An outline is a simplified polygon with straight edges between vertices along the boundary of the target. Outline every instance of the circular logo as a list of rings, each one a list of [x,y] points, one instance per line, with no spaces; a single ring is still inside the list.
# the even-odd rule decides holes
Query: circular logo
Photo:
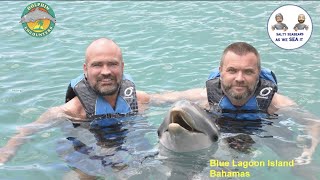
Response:
[[[133,87],[129,87],[125,89],[124,94],[127,98],[128,97],[132,95],[133,91]]]
[[[311,36],[313,27],[311,18],[307,12],[299,6],[293,5],[286,5],[280,7],[273,12],[269,18],[267,27],[269,36],[273,42],[275,44],[281,48],[286,49],[295,49],[300,47],[304,45],[308,41]]]
[[[272,89],[271,87],[265,87],[267,88],[263,88],[260,92],[260,96],[264,96],[262,97],[269,95],[271,93]]]
[[[43,37],[51,33],[55,25],[56,21],[55,15],[53,9],[48,5],[44,3],[40,2],[35,2],[30,4],[24,9],[24,10],[21,16],[20,24],[21,23],[22,23],[23,29],[30,35],[34,37]]]

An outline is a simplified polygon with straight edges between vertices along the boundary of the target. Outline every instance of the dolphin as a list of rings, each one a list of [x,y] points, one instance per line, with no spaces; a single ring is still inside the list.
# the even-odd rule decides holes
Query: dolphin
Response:
[[[195,151],[203,149],[210,147],[213,143],[217,142],[219,138],[219,129],[215,122],[215,118],[211,117],[208,112],[202,109],[196,104],[186,100],[182,100],[175,103],[168,112],[162,123],[158,129],[158,135],[160,143],[165,147],[170,150],[176,152],[188,152]]]
[[[22,17],[21,18],[20,22],[18,23],[23,23],[34,22],[40,19],[48,19],[55,23],[56,23],[56,19],[51,16],[51,15],[46,12],[42,11],[37,7],[34,11],[28,13]]]

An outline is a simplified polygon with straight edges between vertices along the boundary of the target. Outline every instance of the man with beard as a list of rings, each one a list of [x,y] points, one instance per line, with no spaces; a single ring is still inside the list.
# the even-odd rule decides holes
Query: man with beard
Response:
[[[187,90],[183,92],[173,92],[161,94],[156,94],[152,95],[151,101],[155,100],[159,103],[170,102],[174,102],[180,99],[186,99],[197,102],[215,112],[220,112],[222,116],[230,116],[235,113],[239,116],[233,118],[249,120],[262,118],[269,114],[273,114],[278,108],[295,105],[293,101],[286,97],[277,93],[277,89],[276,78],[272,71],[261,67],[260,55],[254,47],[247,43],[243,42],[237,42],[229,45],[223,52],[219,68],[214,69],[210,75],[206,83],[206,89],[199,88]],[[250,114],[254,116],[242,117],[241,114]]]
[[[246,43],[238,42],[240,43],[233,43],[226,48],[223,53],[219,69],[215,69],[210,75],[209,79],[206,84],[207,97],[211,110],[215,112],[220,112],[222,116],[234,119],[251,120],[265,118],[267,114],[273,114],[275,110],[275,105],[271,102],[276,100],[281,101],[282,106],[284,103],[290,105],[294,104],[291,100],[276,93],[277,91],[276,79],[273,73],[269,70],[265,69],[261,69],[261,64],[259,55],[256,49],[252,46]]]
[[[303,14],[299,14],[298,16],[298,20],[299,24],[298,22],[294,27],[294,29],[295,31],[300,30],[305,30],[303,29],[308,30],[309,27],[305,24],[304,25],[305,19],[305,15]]]
[[[223,119],[227,119],[234,120],[239,123],[246,121],[252,121],[267,118],[279,112],[293,115],[297,119],[302,121],[298,123],[307,125],[312,137],[312,144],[310,148],[306,148],[297,161],[303,161],[306,163],[310,162],[312,156],[318,144],[320,136],[320,124],[318,118],[310,115],[309,113],[303,112],[297,107],[296,103],[287,97],[277,93],[277,84],[275,75],[268,69],[261,68],[260,56],[256,49],[250,44],[243,42],[237,42],[229,45],[224,51],[220,62],[220,66],[213,71],[206,82],[206,89],[199,88],[187,90],[182,92],[172,92],[152,95],[151,101],[157,100],[155,103],[174,102],[180,99],[187,99],[198,103],[212,113],[219,115]]]
[[[121,50],[116,43],[109,39],[105,38],[100,38],[91,43],[86,50],[85,61],[83,68],[84,74],[71,81],[67,92],[66,103],[60,106],[50,108],[44,113],[34,122],[20,128],[18,133],[10,139],[4,147],[0,148],[0,163],[4,163],[10,159],[16,152],[19,146],[24,143],[28,136],[40,130],[51,126],[61,120],[68,118],[73,120],[82,121],[102,116],[107,117],[121,117],[137,113],[141,108],[143,104],[148,103],[149,100],[147,94],[141,91],[136,91],[133,83],[128,76],[123,74],[124,68],[124,64]]]

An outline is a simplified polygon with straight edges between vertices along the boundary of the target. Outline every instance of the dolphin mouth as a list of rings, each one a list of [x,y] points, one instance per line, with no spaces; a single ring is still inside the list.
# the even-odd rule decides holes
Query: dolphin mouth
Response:
[[[188,113],[183,110],[184,109],[177,108],[175,108],[171,110],[170,117],[170,124],[174,124],[178,125],[184,129],[191,132],[198,133],[203,133],[195,128],[194,122],[192,116]]]

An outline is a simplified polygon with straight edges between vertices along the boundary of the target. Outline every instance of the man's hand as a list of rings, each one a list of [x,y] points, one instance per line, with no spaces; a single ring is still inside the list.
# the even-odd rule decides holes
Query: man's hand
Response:
[[[0,148],[0,164],[2,164],[10,160],[10,158],[14,156],[16,153],[18,149],[26,140],[29,136],[35,133],[40,131],[51,127],[62,120],[64,116],[65,117],[69,117],[64,113],[64,109],[61,107],[54,107],[49,109],[44,113],[35,121],[31,123],[18,128],[18,133],[9,139],[9,140],[5,146]]]
[[[3,146],[5,147],[0,148],[0,165],[2,165],[12,158],[15,154],[15,150],[14,150],[11,148],[7,146]]]
[[[311,162],[313,153],[316,151],[316,148],[319,143],[320,124],[320,120],[319,119],[311,118],[304,118],[308,126],[308,131],[311,136],[312,136],[311,141],[311,147],[307,148],[304,148],[304,150],[300,157],[295,158],[295,164],[298,165],[303,165],[308,164]]]
[[[302,155],[294,159],[295,161],[295,165],[303,165],[310,164],[310,163],[312,159],[312,157],[311,159],[313,152],[314,154],[314,150],[310,148],[305,148],[302,154],[300,154]]]

